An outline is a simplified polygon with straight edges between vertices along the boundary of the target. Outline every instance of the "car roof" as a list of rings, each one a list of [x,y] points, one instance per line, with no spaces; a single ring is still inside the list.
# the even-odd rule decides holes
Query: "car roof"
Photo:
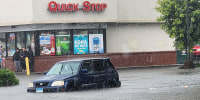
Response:
[[[66,62],[71,61],[78,61],[91,60],[97,60],[104,59],[102,60],[109,59],[111,58],[107,57],[99,57],[97,58],[79,58],[66,60],[57,62],[58,63]]]

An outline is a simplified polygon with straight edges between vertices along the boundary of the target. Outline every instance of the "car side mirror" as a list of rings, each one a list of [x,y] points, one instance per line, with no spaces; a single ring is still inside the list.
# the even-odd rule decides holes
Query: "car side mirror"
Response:
[[[42,74],[46,75],[48,72],[46,71]]]
[[[83,69],[82,68],[81,73],[88,73],[88,70],[87,69]]]

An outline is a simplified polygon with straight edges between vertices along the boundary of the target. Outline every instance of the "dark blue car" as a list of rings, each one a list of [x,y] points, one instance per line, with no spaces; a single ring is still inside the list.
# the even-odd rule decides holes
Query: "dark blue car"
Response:
[[[120,83],[118,73],[115,69],[109,58],[85,58],[83,59],[75,59],[71,60],[61,61],[57,63],[42,77],[30,83],[29,82],[29,87],[27,89],[28,92],[48,92],[67,91],[73,89],[80,89],[90,87],[120,87],[121,85],[121,81]]]

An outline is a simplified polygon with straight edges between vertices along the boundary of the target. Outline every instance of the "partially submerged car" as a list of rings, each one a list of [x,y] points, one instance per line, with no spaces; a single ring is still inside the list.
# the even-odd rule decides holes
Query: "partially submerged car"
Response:
[[[109,58],[85,58],[83,59],[77,59],[62,61],[58,62],[42,77],[29,83],[29,87],[27,89],[28,92],[48,92],[67,91],[73,89],[80,89],[90,87],[120,87],[121,85],[121,81],[120,83],[118,73],[115,69]]]
[[[193,52],[192,52],[194,57],[196,57],[200,56],[200,44],[197,44],[193,46]]]

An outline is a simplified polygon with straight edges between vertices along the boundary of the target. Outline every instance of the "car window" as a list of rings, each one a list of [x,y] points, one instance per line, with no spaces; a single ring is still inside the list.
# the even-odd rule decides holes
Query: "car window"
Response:
[[[54,65],[49,71],[46,75],[58,75],[60,72],[63,64],[62,63],[58,63]]]
[[[93,60],[93,66],[95,70],[95,72],[100,72],[105,71],[105,67],[103,65],[103,60]]]
[[[61,70],[60,74],[68,74],[73,73],[72,69],[69,64],[63,64],[63,66]]]
[[[84,61],[82,67],[82,69],[87,69],[88,71],[88,73],[93,73],[94,72],[91,65],[92,64],[91,61]]]
[[[109,71],[113,71],[114,69],[113,64],[109,61],[111,60],[106,60],[105,62],[105,66],[107,66],[107,70]]]
[[[65,63],[64,63],[62,68],[60,74],[76,74],[78,71],[78,67],[79,69],[80,62],[67,62]]]
[[[59,63],[55,64],[49,71],[46,75],[52,75],[67,74],[76,74],[78,71],[78,67],[79,69],[80,62],[72,61],[71,62]]]

